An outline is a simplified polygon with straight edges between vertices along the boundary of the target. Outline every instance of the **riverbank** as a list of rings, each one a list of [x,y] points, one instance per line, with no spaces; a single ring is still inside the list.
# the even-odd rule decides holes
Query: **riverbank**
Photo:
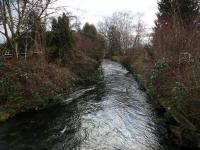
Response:
[[[158,125],[156,121],[158,117],[150,103],[149,103],[145,93],[139,89],[137,83],[131,74],[126,74],[128,73],[127,69],[123,68],[121,64],[108,60],[103,60],[100,67],[101,73],[101,78],[96,81],[99,81],[89,86],[85,84],[74,91],[62,105],[57,105],[54,107],[37,112],[24,113],[19,115],[3,124],[0,124],[0,149],[8,150],[12,149],[36,149],[34,150],[43,149],[92,149],[105,149],[109,150],[116,149],[130,150],[137,149],[158,149],[160,150],[167,149],[164,144],[166,141],[162,138],[166,131],[165,127]]]
[[[3,122],[10,118],[11,118],[20,113],[25,112],[32,110],[40,110],[52,105],[56,104],[66,99],[69,94],[77,84],[89,83],[94,82],[97,75],[96,73],[100,64],[100,62],[85,55],[78,53],[74,53],[70,55],[69,59],[65,65],[61,65],[54,63],[46,63],[38,61],[31,60],[27,62],[21,61],[14,61],[10,60],[5,62],[0,65],[0,89],[1,87],[0,96],[0,122]]]
[[[148,59],[144,57],[141,54],[141,57],[135,59],[131,58],[131,56],[120,57],[116,56],[112,58],[114,60],[119,62],[125,66],[129,71],[133,73],[140,86],[142,90],[146,91],[150,99],[154,104],[155,108],[157,111],[160,117],[160,121],[167,125],[168,130],[168,134],[166,138],[170,139],[170,142],[175,145],[179,148],[199,148],[200,139],[198,126],[198,122],[193,120],[183,113],[187,113],[187,109],[183,108],[181,112],[175,105],[172,97],[170,97],[174,94],[169,91],[168,92],[168,97],[167,95],[165,96],[161,93],[155,89],[154,85],[152,83],[154,79],[152,79],[152,74],[159,73],[158,71],[162,70],[162,68],[166,67],[162,64],[161,63],[159,67],[156,63],[156,65]],[[194,108],[194,104],[189,104],[191,105],[187,105],[190,109]],[[165,81],[163,78],[162,80],[167,83],[172,82],[166,78]],[[172,91],[176,87],[171,84],[171,89]],[[177,99],[176,105],[181,105]],[[194,109],[190,112],[194,114]],[[158,74],[158,77],[163,77]],[[176,93],[177,95],[182,93]],[[185,98],[189,98],[187,97],[185,96]]]

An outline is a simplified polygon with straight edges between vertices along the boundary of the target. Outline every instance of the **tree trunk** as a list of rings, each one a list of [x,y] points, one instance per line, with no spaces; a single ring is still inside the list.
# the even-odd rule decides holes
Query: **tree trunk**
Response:
[[[28,47],[28,44],[27,40],[28,36],[26,36],[25,51],[25,61],[27,61],[27,53],[28,49],[27,51]]]
[[[19,58],[18,47],[18,43],[16,41],[15,46],[16,59],[18,60]]]

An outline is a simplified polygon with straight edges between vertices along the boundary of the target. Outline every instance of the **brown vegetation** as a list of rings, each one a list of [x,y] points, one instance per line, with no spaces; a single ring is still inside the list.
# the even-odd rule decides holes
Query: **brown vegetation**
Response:
[[[173,120],[170,124],[170,129],[176,137],[176,141],[179,145],[195,147],[200,140],[198,133],[200,130],[200,109],[199,111],[200,101],[199,99],[200,95],[200,63],[199,59],[200,55],[200,32],[197,26],[186,28],[178,23],[176,24],[168,24],[154,32],[153,46],[140,49],[133,49],[127,56],[123,56],[122,62],[138,75],[139,80],[143,82],[143,84],[150,93],[154,93],[159,101],[159,105],[165,108],[167,112],[176,120],[178,124],[174,125]],[[193,140],[191,138],[192,136]]]
[[[157,15],[158,18],[155,22],[155,26],[153,30],[151,41],[146,46],[142,42],[144,29],[142,24],[138,24],[138,28],[134,31],[138,34],[132,37],[134,42],[126,51],[126,53],[118,53],[118,51],[123,51],[123,44],[119,35],[117,41],[107,39],[108,47],[108,52],[113,60],[120,61],[130,70],[135,73],[138,79],[143,85],[158,107],[165,111],[163,119],[169,126],[169,130],[174,134],[170,134],[175,136],[174,141],[180,146],[186,146],[191,148],[198,147],[200,140],[200,108],[199,110],[200,102],[200,33],[199,14],[200,8],[198,0],[177,0],[173,1],[165,0],[160,0],[158,3],[159,12]],[[116,49],[113,54],[110,48],[113,44],[115,46],[119,45],[120,50]],[[106,21],[104,25],[109,25]],[[114,37],[109,39],[115,39]]]
[[[61,99],[64,100],[76,83],[88,83],[94,81],[94,73],[96,73],[102,57],[102,41],[96,30],[95,26],[88,24],[86,31],[84,27],[81,31],[74,31],[70,18],[67,14],[63,13],[63,15],[52,19],[51,29],[47,31],[45,26],[48,18],[47,10],[52,1],[51,0],[31,3],[31,1],[25,1],[21,2],[18,0],[16,2],[0,0],[0,7],[4,9],[0,9],[0,28],[2,27],[0,34],[7,38],[5,43],[0,44],[0,121],[3,121],[21,112],[22,112],[34,109],[42,109],[51,104],[59,103]],[[30,15],[36,16],[36,20],[30,20]],[[17,15],[10,13],[17,11]],[[13,34],[8,35],[12,30]],[[15,22],[13,22],[12,18],[15,18]],[[13,24],[13,27],[8,25]]]
[[[0,93],[0,99],[1,97],[0,106],[0,120],[2,121],[15,115],[16,114],[32,109],[41,109],[51,104],[59,103],[60,101],[65,99],[69,93],[73,88],[75,84],[82,82],[90,81],[93,79],[90,79],[92,76],[91,72],[95,72],[99,64],[94,60],[84,55],[80,52],[71,54],[69,63],[68,63],[63,66],[53,63],[47,63],[45,64],[34,60],[26,62],[24,61],[13,61],[12,59],[1,65],[0,70],[1,68],[0,79],[1,77],[0,84],[1,88]]]

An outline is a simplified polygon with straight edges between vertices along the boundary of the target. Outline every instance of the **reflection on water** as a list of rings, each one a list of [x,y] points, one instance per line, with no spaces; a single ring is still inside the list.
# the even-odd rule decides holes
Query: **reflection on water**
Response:
[[[107,60],[102,63],[103,77],[97,84],[90,87],[79,89],[69,97],[64,104],[59,106],[35,113],[23,114],[12,120],[0,126],[0,150],[63,150],[72,149],[95,150],[107,149],[110,150],[135,150],[164,149],[160,143],[162,135],[158,132],[161,127],[156,124],[156,115],[151,106],[147,101],[145,93],[139,90],[136,81],[120,64]]]

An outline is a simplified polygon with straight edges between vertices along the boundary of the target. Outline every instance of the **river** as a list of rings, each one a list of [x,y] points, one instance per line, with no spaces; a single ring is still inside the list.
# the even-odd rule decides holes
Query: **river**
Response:
[[[38,112],[21,114],[5,123],[0,125],[0,150],[69,150],[73,149],[82,150],[149,150],[153,149],[158,150],[167,149],[163,145],[163,137],[165,133],[165,128],[158,124],[157,122],[158,117],[144,92],[140,90],[137,83],[132,75],[118,63],[108,60],[104,60],[101,66],[102,68],[102,78],[95,85],[80,87],[73,93],[69,97],[62,105],[57,106]]]

